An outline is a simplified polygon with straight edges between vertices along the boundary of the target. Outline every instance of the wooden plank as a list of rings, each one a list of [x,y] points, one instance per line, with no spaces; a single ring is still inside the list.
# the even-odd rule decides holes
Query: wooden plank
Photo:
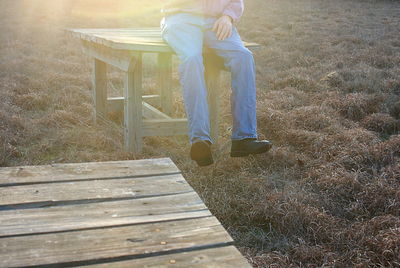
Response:
[[[129,178],[110,179],[108,180],[61,182],[49,184],[44,184],[24,185],[4,187],[0,187],[0,207],[10,205],[43,202],[51,203],[64,201],[79,200],[101,199],[120,198],[138,198],[150,195],[161,195],[189,191],[193,190],[180,174],[162,176]]]
[[[149,268],[163,268],[167,267],[186,268],[241,268],[250,268],[252,267],[234,246],[224,246],[226,247],[206,249],[186,252],[185,252],[152,257],[130,260],[81,266],[79,267],[102,268],[108,267],[112,268],[116,267],[121,268],[130,268],[134,267]]]
[[[168,45],[164,43],[161,37],[161,30],[158,28],[148,28],[144,29],[68,29],[74,37],[91,42],[103,45],[118,50],[126,50],[148,52],[164,52],[173,53],[172,49]],[[252,50],[262,47],[258,44],[249,42],[244,42],[244,45],[251,50]],[[207,48],[204,52],[208,53]]]
[[[220,87],[220,69],[222,64],[220,58],[215,55],[208,55],[205,59],[205,75],[207,87],[208,95],[208,100],[210,117],[211,137],[214,143],[216,143],[218,139],[219,115],[219,109],[220,101],[219,103]]]
[[[172,119],[171,117],[160,111],[156,108],[149,104],[145,102],[142,102],[143,110],[143,117],[147,119],[165,119],[167,120]]]
[[[160,91],[161,99],[161,105],[163,112],[168,115],[172,115],[173,111],[172,87],[172,53],[158,53],[158,82]]]
[[[172,118],[160,111],[149,103],[143,101],[142,104],[142,112],[143,118],[148,119],[170,119]],[[114,113],[118,112],[122,112],[124,109],[123,103],[124,99],[123,97],[119,97],[115,98],[110,98],[108,99],[108,103],[109,111]]]
[[[105,118],[107,113],[106,109],[107,89],[107,72],[106,63],[97,59],[93,59],[93,95],[95,111],[95,114],[94,118],[96,123],[103,118]]]
[[[142,131],[143,136],[164,136],[183,135],[187,135],[188,130],[187,127],[187,119],[146,119],[148,120],[143,120],[143,124]]]
[[[0,238],[6,236],[55,232],[88,228],[94,228],[127,224],[138,224],[161,221],[210,216],[211,214],[195,191],[191,191],[186,193],[171,195],[150,197],[141,199],[121,200],[106,202],[87,203],[62,206],[46,207],[26,209],[19,209],[0,211]]]
[[[160,95],[155,94],[153,95],[143,95],[142,97],[143,101],[145,101],[151,105],[156,107],[160,107]]]
[[[124,92],[124,130],[125,150],[132,152],[136,154],[141,152],[142,148],[142,128],[141,130],[142,122],[142,77],[142,55],[143,54],[139,53],[136,59],[135,68],[131,68],[125,75]]]
[[[128,256],[132,258],[142,258],[158,252],[165,253],[178,250],[187,251],[194,247],[204,247],[218,245],[225,245],[233,241],[215,217],[208,217],[204,218],[192,219],[128,226],[59,233],[55,234],[45,234],[33,236],[26,236],[1,238],[0,267],[18,267],[28,265],[59,264],[61,267],[63,263],[78,264],[85,264],[85,261],[107,259]]]
[[[132,61],[135,55],[135,52],[124,50],[115,50],[103,45],[83,40],[82,45],[83,52],[89,56],[100,60],[120,69],[123,71],[128,71],[131,66],[133,66]]]
[[[124,110],[124,97],[111,97],[107,99],[107,105],[108,111],[113,112],[113,113],[120,112]],[[153,106],[159,106],[160,100],[160,95],[143,95],[142,98],[142,100],[148,103]]]
[[[119,178],[139,176],[147,176],[161,174],[171,174],[181,172],[169,158],[159,158],[157,159],[129,160],[123,161],[94,162],[82,163],[67,163],[47,165],[35,166],[6,167],[0,168],[0,187],[5,187],[10,185],[31,184],[36,183],[68,181],[101,179],[108,178]]]

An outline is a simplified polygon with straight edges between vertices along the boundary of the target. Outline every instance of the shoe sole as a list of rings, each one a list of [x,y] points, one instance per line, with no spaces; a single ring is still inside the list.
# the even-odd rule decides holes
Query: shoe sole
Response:
[[[192,147],[190,153],[191,159],[195,161],[198,165],[199,166],[207,166],[213,164],[213,161],[211,153],[210,146],[204,142],[197,142],[192,145]]]
[[[240,151],[231,151],[230,156],[233,157],[245,157],[250,155],[251,153],[252,155],[264,153],[269,151],[272,147],[272,145],[270,145],[265,148],[261,148],[260,150],[254,152]]]

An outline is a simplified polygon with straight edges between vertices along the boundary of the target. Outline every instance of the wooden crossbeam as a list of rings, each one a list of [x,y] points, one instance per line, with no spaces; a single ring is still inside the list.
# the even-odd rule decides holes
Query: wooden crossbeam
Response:
[[[187,124],[187,119],[144,119],[143,122],[142,132],[143,136],[164,136],[183,135],[187,135],[188,131]]]
[[[141,98],[147,100],[142,102],[143,109],[142,112],[144,118],[147,119],[171,119],[171,117],[157,109],[157,108],[145,101],[156,102],[153,100],[157,100],[159,99],[159,95],[146,95]],[[114,98],[109,98],[107,99],[108,111],[113,113],[122,112],[124,107],[124,97],[112,97]]]
[[[114,113],[123,111],[124,99],[124,97],[110,97],[108,98],[107,99],[107,110]],[[158,95],[144,95],[143,97],[142,95],[143,102],[144,101],[151,105],[152,106],[159,106],[160,100],[160,96]]]

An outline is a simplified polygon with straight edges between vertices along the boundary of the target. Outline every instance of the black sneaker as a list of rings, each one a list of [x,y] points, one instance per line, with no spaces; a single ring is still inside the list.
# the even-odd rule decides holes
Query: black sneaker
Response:
[[[191,159],[195,161],[200,166],[207,166],[213,164],[213,160],[211,152],[211,143],[207,141],[201,140],[199,140],[192,144],[190,152]]]
[[[236,140],[232,140],[231,153],[230,152],[231,157],[242,157],[247,156],[250,154],[259,154],[264,153],[268,151],[272,148],[272,144],[270,141],[266,140],[262,140],[258,141],[257,139],[253,138],[248,138],[250,139]]]

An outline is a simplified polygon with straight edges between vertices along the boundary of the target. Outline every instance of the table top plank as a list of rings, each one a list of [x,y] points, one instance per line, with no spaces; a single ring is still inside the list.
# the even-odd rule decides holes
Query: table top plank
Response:
[[[151,195],[161,195],[179,193],[185,192],[193,190],[185,180],[181,174],[173,174],[173,175],[111,179],[103,180],[60,182],[48,184],[18,185],[18,186],[0,187],[0,209],[4,206],[18,206],[31,203],[53,203],[77,200],[108,199],[117,198],[139,198]]]
[[[179,253],[153,257],[107,263],[81,266],[79,267],[96,268],[104,268],[108,267],[113,268],[130,268],[134,267],[149,268],[166,268],[166,267],[183,268],[250,268],[250,265],[237,249],[233,246],[226,246],[226,247],[206,249]]]
[[[109,28],[111,29],[67,29],[73,36],[83,40],[89,41],[95,44],[99,44],[113,49],[130,50],[148,52],[173,52],[169,46],[162,40],[160,28],[147,28],[141,29],[133,28],[129,29],[127,28],[115,29]],[[260,47],[259,44],[248,42],[244,42],[244,45],[250,49],[254,49]]]
[[[169,158],[163,158],[159,159],[150,159],[136,160],[118,161],[100,162],[78,163],[57,164],[36,166],[28,166],[8,167],[0,168],[0,187],[15,185],[25,184],[44,183],[60,181],[90,180],[108,178],[118,178],[142,176],[148,176],[162,174],[167,174],[180,173],[180,171]]]
[[[141,199],[126,200],[62,206],[10,210],[0,211],[0,238],[6,236],[13,236],[27,234],[33,234],[81,229],[106,227],[127,224],[140,224],[160,221],[189,218],[212,216],[195,191],[176,195],[160,196]]]
[[[125,256],[132,258],[141,258],[152,253],[179,250],[187,251],[194,247],[212,247],[217,244],[228,245],[232,240],[217,219],[213,216],[203,218],[138,225],[79,231],[16,237],[1,238],[0,267],[19,267],[27,264],[32,265],[58,264],[74,262],[107,259]]]

